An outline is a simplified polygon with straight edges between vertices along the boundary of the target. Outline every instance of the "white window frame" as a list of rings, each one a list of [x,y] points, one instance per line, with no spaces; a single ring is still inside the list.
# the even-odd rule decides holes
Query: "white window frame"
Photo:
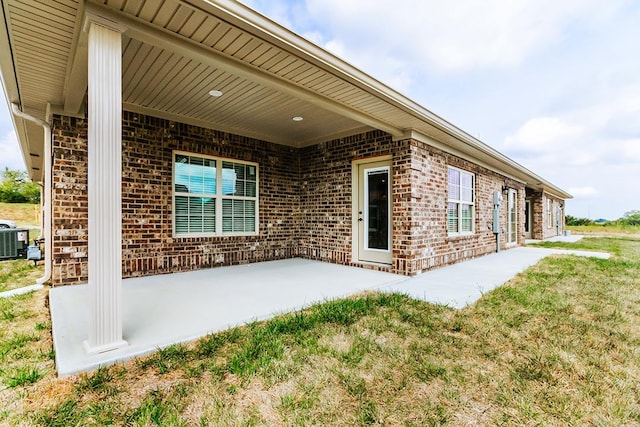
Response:
[[[257,163],[236,159],[213,156],[197,153],[177,150],[173,150],[172,155],[172,237],[177,238],[210,237],[229,236],[255,236],[259,234],[259,164]],[[191,194],[187,192],[177,192],[175,188],[176,180],[176,156],[181,155],[216,161],[216,194],[201,193]],[[206,197],[215,199],[215,232],[202,232],[176,233],[176,195],[190,197]],[[256,173],[256,185],[255,196],[245,196],[223,195],[223,170],[222,166],[223,162],[230,162],[245,165],[254,166]],[[255,210],[254,215],[255,220],[254,231],[246,232],[223,232],[223,200],[247,200],[254,201]]]
[[[517,215],[518,211],[518,200],[517,196],[518,194],[516,190],[510,189],[507,195],[507,242],[511,244],[517,243],[518,237],[517,229],[518,221]]]
[[[447,196],[446,219],[446,226],[448,235],[450,236],[471,235],[475,233],[475,220],[476,214],[475,212],[476,178],[475,174],[452,166],[447,166]],[[462,181],[462,174],[467,175],[471,177],[471,202],[459,198],[457,199],[452,197],[449,193],[449,175],[450,171],[454,171],[460,174],[460,188]],[[462,208],[463,205],[470,206],[471,212],[471,230],[467,231],[462,231]],[[449,205],[454,203],[457,205],[457,231],[449,231]]]
[[[364,181],[363,185],[364,189],[364,224],[365,228],[364,233],[364,250],[385,253],[390,253],[392,244],[391,237],[391,233],[392,227],[391,223],[392,205],[391,200],[387,200],[387,210],[386,214],[387,220],[387,241],[388,249],[378,249],[369,247],[369,235],[368,228],[370,223],[369,198],[368,174],[382,171],[387,173],[387,195],[391,196],[391,166],[382,166],[380,167],[368,168],[364,170]]]
[[[553,228],[553,200],[552,200],[548,198],[547,201],[547,218],[548,228]]]

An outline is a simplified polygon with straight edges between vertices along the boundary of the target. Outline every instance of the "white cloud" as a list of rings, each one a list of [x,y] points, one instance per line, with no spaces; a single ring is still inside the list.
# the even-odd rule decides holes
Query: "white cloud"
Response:
[[[589,186],[583,187],[572,187],[568,190],[570,194],[577,198],[595,198],[599,196],[600,192],[596,188]]]
[[[534,169],[551,165],[555,165],[559,167],[574,166],[584,166],[596,164],[600,157],[600,150],[584,146],[584,142],[589,138],[589,132],[580,125],[570,123],[558,117],[540,117],[530,119],[519,128],[514,135],[506,136],[503,150],[516,158],[522,158],[529,165],[533,164]]]
[[[15,131],[11,130],[2,137],[0,137],[0,169],[3,170],[7,167],[14,170],[25,170],[25,165],[16,136]]]
[[[570,124],[557,117],[539,117],[530,119],[519,128],[515,134],[506,138],[505,143],[506,147],[519,151],[544,152],[551,150],[558,150],[577,139],[582,135],[583,131],[580,126]]]
[[[639,115],[640,87],[621,85],[614,90],[610,90],[607,97],[596,102],[562,110],[557,116],[534,117],[526,121],[510,135],[506,137],[501,148],[507,154],[552,182],[567,189],[575,198],[567,203],[570,214],[583,217],[590,216],[614,219],[637,204],[640,199],[640,187],[633,183],[640,181],[640,136],[635,125]]]
[[[622,148],[622,156],[629,161],[636,163],[640,167],[640,139],[636,139],[634,140],[629,140],[624,142]]]
[[[566,0],[560,3],[553,0],[488,0],[481,2],[473,0],[458,0],[454,2],[443,0],[428,1],[420,0],[395,0],[391,8],[389,3],[366,0],[307,0],[307,9],[316,22],[324,24],[335,38],[349,42],[349,58],[364,50],[378,51],[377,59],[391,57],[411,58],[410,65],[429,68],[436,67],[445,71],[455,71],[480,68],[502,67],[516,65],[532,54],[561,39],[566,26],[577,20],[593,20],[607,14],[607,8],[614,8],[593,0]]]

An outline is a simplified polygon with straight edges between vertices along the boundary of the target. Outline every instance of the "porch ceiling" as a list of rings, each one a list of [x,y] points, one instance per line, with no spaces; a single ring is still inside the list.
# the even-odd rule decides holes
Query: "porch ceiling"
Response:
[[[83,115],[87,85],[87,33],[83,30],[86,14],[94,14],[118,22],[126,28],[123,37],[123,100],[125,109],[297,147],[313,144],[375,128],[389,133],[396,138],[414,137],[497,170],[538,188],[550,188],[562,196],[566,194],[516,163],[405,97],[330,54],[237,2],[229,0],[2,0],[1,18],[8,31],[0,31],[0,68],[8,101],[19,104],[24,112],[46,120],[49,111],[70,115]],[[42,131],[38,126],[14,118],[27,167],[32,177],[40,181],[42,173]],[[214,88],[224,93],[218,99],[207,93]],[[302,116],[304,121],[294,122],[293,116]]]

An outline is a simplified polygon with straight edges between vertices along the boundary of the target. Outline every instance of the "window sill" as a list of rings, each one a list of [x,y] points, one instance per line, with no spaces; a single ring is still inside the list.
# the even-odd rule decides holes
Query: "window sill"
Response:
[[[447,237],[448,240],[456,240],[472,238],[472,237],[476,236],[476,232],[470,232],[466,233],[462,233],[448,234]]]
[[[180,235],[173,234],[172,237],[174,239],[183,239],[206,238],[215,238],[238,237],[255,237],[259,236],[259,232],[253,233],[238,233],[216,234],[178,234]]]

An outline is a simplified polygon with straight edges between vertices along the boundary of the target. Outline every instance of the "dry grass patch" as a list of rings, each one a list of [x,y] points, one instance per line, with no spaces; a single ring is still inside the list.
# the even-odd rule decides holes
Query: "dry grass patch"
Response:
[[[566,226],[566,229],[569,230],[575,234],[582,235],[609,236],[615,237],[626,236],[634,236],[639,239],[640,235],[640,226],[623,225],[617,224],[619,225],[606,224],[608,225],[595,225],[573,226]]]
[[[618,256],[609,260],[568,257],[550,257],[486,296],[476,305],[459,311],[416,301],[401,295],[371,294],[321,304],[304,311],[212,335],[194,343],[169,347],[146,357],[69,379],[55,381],[50,370],[43,371],[44,379],[0,392],[14,404],[0,416],[0,423],[49,426],[92,425],[171,426],[332,425],[640,425],[640,241],[596,239],[581,242],[582,246],[608,246]]]
[[[35,228],[39,229],[40,225],[40,204],[20,203],[10,203],[0,202],[0,218],[15,221],[18,227]]]

